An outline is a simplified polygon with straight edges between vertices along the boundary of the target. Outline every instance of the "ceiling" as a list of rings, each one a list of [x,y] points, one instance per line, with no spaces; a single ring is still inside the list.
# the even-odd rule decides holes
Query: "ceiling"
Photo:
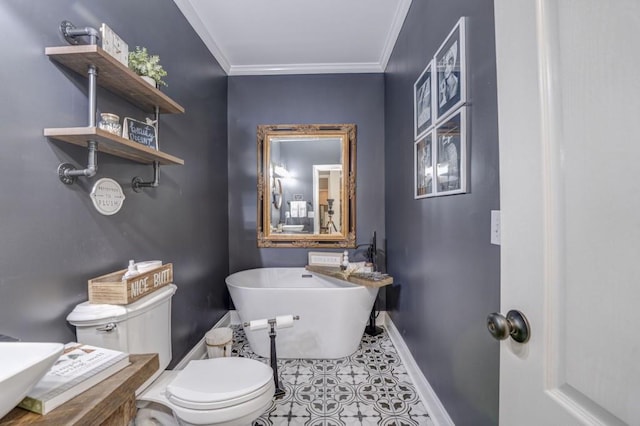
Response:
[[[384,71],[407,13],[411,4],[410,0],[173,0],[228,75],[307,74],[330,73],[380,73]]]

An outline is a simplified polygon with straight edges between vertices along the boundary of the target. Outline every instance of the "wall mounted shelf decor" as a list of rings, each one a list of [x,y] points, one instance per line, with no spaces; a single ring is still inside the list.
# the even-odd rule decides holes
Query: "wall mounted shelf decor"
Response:
[[[88,147],[89,152],[88,167],[83,170],[77,170],[73,165],[66,163],[61,164],[58,169],[59,179],[66,184],[72,184],[78,176],[93,177],[97,171],[96,160],[97,152],[106,153],[140,163],[154,165],[154,181],[146,182],[136,176],[132,181],[132,187],[137,192],[144,187],[158,187],[159,165],[184,165],[184,160],[105,131],[96,126],[96,85],[102,87],[128,101],[145,112],[155,114],[156,124],[161,113],[184,113],[184,108],[158,89],[148,84],[139,76],[118,60],[97,45],[98,31],[90,27],[77,28],[67,21],[62,21],[60,29],[66,40],[73,42],[79,37],[89,37],[91,44],[54,47],[45,48],[45,54],[52,60],[79,74],[88,76],[88,90],[89,106],[87,127],[46,128],[43,133],[46,137],[71,144]]]
[[[130,140],[112,134],[104,130],[94,127],[74,127],[70,128],[44,128],[44,135],[53,139],[81,146],[87,146],[87,140],[91,139],[98,142],[98,151],[123,158],[143,164],[153,164],[154,161],[158,161],[160,165],[184,165],[184,160],[182,159],[148,147]]]
[[[79,45],[73,46],[47,47],[44,53],[53,60],[82,75],[86,75],[87,70],[90,65],[94,65],[99,71],[98,85],[125,99],[149,113],[154,112],[156,106],[160,108],[160,113],[185,113],[184,108],[164,93],[148,84],[138,75],[96,45]]]

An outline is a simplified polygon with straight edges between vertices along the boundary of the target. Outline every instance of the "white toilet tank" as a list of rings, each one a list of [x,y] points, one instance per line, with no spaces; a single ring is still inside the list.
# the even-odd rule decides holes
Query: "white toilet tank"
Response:
[[[76,327],[77,342],[117,350],[132,354],[159,353],[159,371],[166,369],[172,357],[171,348],[171,299],[177,288],[175,284],[170,284],[128,305],[91,304],[87,301],[77,305],[67,317],[67,321]]]

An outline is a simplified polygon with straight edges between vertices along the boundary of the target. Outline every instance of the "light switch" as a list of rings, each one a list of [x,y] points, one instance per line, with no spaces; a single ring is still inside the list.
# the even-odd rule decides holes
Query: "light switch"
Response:
[[[491,244],[497,245],[501,245],[501,226],[500,211],[496,210],[491,210],[491,228],[490,232],[491,232],[490,240]]]

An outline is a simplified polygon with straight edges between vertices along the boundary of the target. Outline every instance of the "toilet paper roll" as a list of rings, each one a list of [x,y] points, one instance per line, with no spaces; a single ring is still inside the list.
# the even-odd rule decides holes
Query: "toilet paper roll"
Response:
[[[279,328],[288,328],[293,326],[294,318],[293,320],[293,315],[284,315],[282,316],[276,316],[276,327]]]
[[[268,326],[268,320],[266,319],[262,319],[258,320],[254,320],[249,322],[249,330],[253,331],[257,330],[266,329]]]
[[[231,328],[225,327],[220,327],[218,328],[214,328],[209,331],[205,334],[205,341],[207,345],[217,346],[226,344],[231,341],[233,336],[233,332]]]

